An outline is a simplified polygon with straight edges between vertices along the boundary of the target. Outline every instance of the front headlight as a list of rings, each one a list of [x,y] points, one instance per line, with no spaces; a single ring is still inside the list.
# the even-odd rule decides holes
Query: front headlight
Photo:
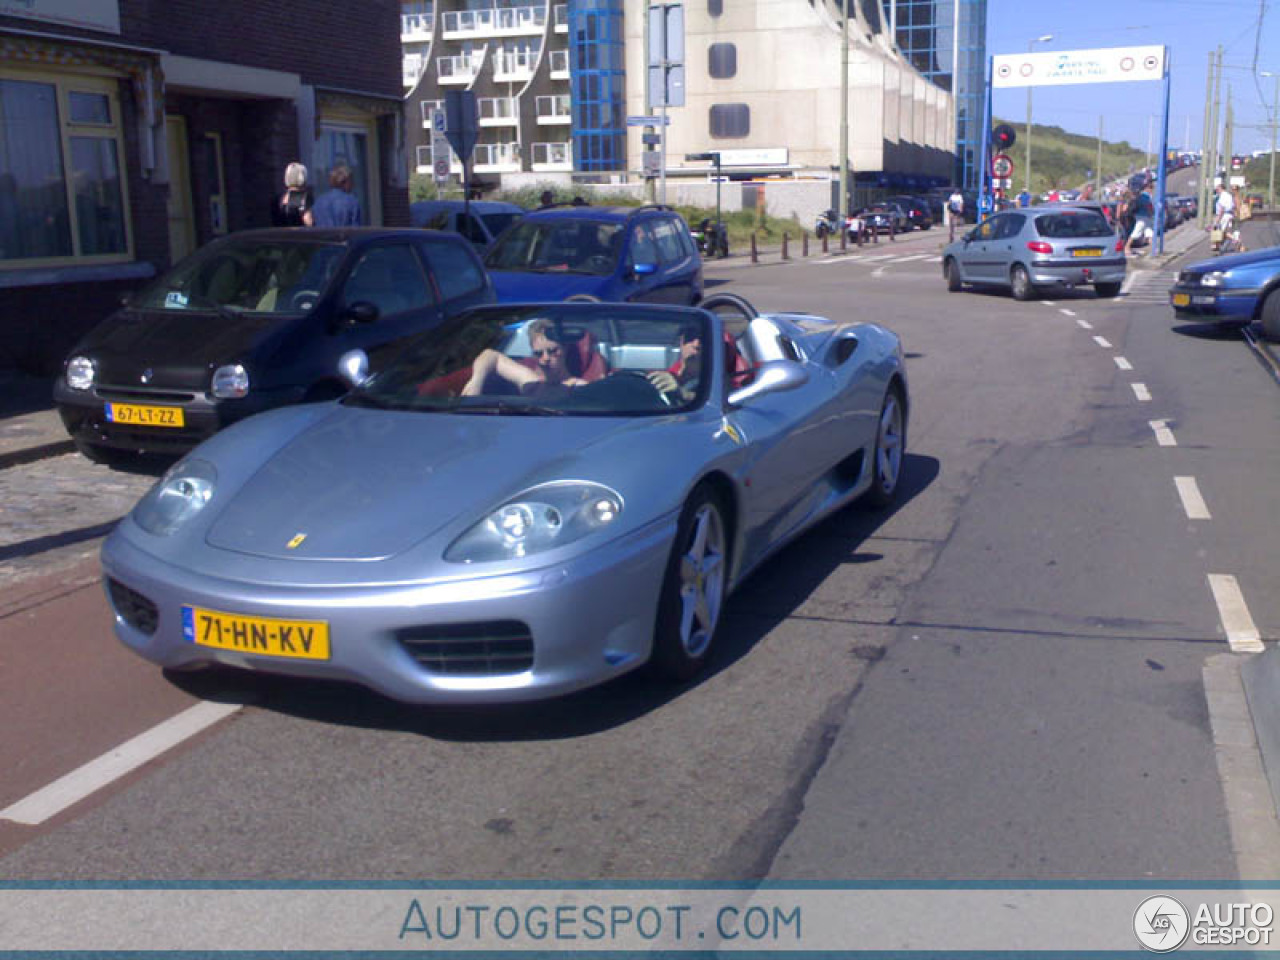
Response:
[[[237,364],[219,367],[213,374],[211,384],[211,394],[217,398],[242,398],[248,394],[250,385],[248,372],[242,365]]]
[[[215,467],[206,460],[190,459],[181,461],[173,467],[151,489],[134,508],[133,517],[138,525],[155,536],[168,536],[203,509],[213,495],[217,477]]]
[[[95,367],[92,360],[83,356],[74,356],[67,364],[65,378],[68,386],[77,390],[86,390],[92,387],[96,373]]]
[[[1204,275],[1201,279],[1201,286],[1215,287],[1222,286],[1228,274],[1223,271],[1214,271]]]
[[[447,561],[459,563],[485,562],[522,557],[568,544],[614,523],[622,511],[623,503],[621,496],[608,487],[590,482],[562,481],[534,487],[513,498],[473,526],[453,543],[444,554]]]

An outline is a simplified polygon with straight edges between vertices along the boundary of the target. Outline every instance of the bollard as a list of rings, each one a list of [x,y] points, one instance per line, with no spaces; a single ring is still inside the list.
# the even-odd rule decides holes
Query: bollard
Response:
[[[842,254],[846,251],[848,239],[848,228],[847,223],[841,228],[840,239],[840,249]]]
[[[856,244],[859,249],[862,248],[864,240],[864,228],[862,223],[860,221],[856,238]]]
[[[823,254],[827,254],[829,251],[828,236],[825,232],[822,237],[822,250]]]
[[[807,259],[809,255],[809,233],[803,233],[802,246],[802,256]]]
[[[754,232],[751,235],[751,261],[753,264],[758,263],[758,254],[756,236]]]
[[[790,259],[788,251],[788,247],[789,235],[784,232],[782,240],[782,244],[781,257],[783,261]]]
[[[891,215],[889,222],[889,240],[892,242],[896,242],[895,235],[896,220]]]

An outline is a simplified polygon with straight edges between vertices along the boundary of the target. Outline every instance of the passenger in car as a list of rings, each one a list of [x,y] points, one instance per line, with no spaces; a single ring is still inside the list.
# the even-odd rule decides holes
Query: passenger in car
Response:
[[[580,363],[577,350],[551,337],[551,321],[544,318],[533,320],[528,329],[529,339],[532,350],[531,362],[522,362],[491,348],[484,349],[475,360],[470,378],[462,391],[462,396],[480,396],[484,391],[485,383],[491,374],[498,376],[524,393],[535,393],[544,386],[580,387],[603,375],[603,370],[582,371],[573,367]]]
[[[702,341],[700,328],[697,323],[687,323],[681,329],[679,335],[679,355],[676,361],[664,371],[653,371],[647,374],[649,380],[661,393],[674,393],[678,391],[687,398],[692,396],[696,392],[701,372],[701,353]]]

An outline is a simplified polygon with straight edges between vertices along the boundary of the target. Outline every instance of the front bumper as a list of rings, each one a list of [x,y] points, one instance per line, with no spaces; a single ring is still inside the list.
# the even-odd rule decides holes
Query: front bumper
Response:
[[[1174,309],[1176,319],[1211,318],[1228,322],[1250,323],[1255,315],[1258,301],[1256,291],[1233,291],[1229,289],[1183,285],[1179,284],[1170,289],[1170,304]]]
[[[1100,283],[1123,283],[1126,276],[1126,261],[1123,256],[1084,263],[1068,260],[1032,261],[1029,265],[1030,280],[1037,286],[1076,286]]]
[[[85,390],[72,390],[60,376],[54,386],[54,400],[65,428],[72,438],[89,444],[116,449],[160,453],[183,453],[193,448],[224,427],[254,414],[302,400],[301,389],[257,390],[240,399],[218,399],[202,393],[139,389],[121,390],[95,386]],[[108,418],[106,405],[115,403],[181,408],[183,420],[182,427],[150,426],[117,423]]]
[[[564,563],[524,572],[451,581],[410,584],[353,584],[341,587],[283,586],[211,577],[160,561],[133,542],[143,534],[116,529],[102,547],[104,582],[116,581],[154,605],[154,631],[138,628],[138,618],[112,600],[115,632],[127,648],[168,669],[217,664],[276,674],[353,681],[400,701],[428,704],[513,702],[553,697],[605,681],[645,663],[650,655],[660,591],[676,527],[675,514]],[[323,620],[329,624],[331,651],[328,661],[294,660],[200,646],[183,637],[183,605],[227,613],[290,620]],[[532,666],[513,672],[441,673],[417,660],[400,630],[462,628],[500,622],[523,624],[532,640]],[[228,554],[227,570],[234,570],[234,555]]]

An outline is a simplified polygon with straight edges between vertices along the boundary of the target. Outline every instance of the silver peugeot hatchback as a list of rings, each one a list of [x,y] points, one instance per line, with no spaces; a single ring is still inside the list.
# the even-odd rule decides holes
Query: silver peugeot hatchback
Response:
[[[943,271],[949,291],[959,291],[965,284],[1009,287],[1017,300],[1029,300],[1041,295],[1044,289],[1091,284],[1099,297],[1115,297],[1120,291],[1127,273],[1123,239],[1100,213],[1084,207],[1056,206],[1013,209],[991,217],[945,248],[943,258]]]

